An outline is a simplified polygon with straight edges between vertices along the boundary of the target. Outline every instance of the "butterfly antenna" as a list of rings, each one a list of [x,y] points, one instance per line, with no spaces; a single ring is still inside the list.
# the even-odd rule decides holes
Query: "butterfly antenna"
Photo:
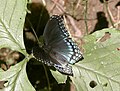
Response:
[[[34,29],[29,19],[27,18],[28,23],[29,22],[31,29],[32,29],[36,39],[37,40],[40,47],[42,47],[42,43],[40,42]]]

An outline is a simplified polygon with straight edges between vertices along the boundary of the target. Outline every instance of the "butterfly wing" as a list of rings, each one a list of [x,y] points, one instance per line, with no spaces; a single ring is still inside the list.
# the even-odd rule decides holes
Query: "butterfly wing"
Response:
[[[51,46],[55,44],[56,43],[57,43],[61,40],[62,40],[67,37],[69,36],[69,34],[66,29],[64,25],[62,16],[54,15],[52,16],[51,17],[47,24],[46,25],[45,29],[43,34],[45,42],[45,45],[51,45]]]
[[[75,42],[73,42],[73,41],[70,37],[69,39],[69,35],[64,25],[64,24],[62,16],[57,15],[53,15],[48,22],[45,28],[43,36],[45,41],[45,45],[48,52],[49,50],[49,53],[53,59],[55,59],[61,63],[61,65],[65,65],[63,64],[69,63],[73,64],[78,61],[78,60],[82,58],[82,55],[79,48]],[[59,55],[62,59],[58,59]],[[57,56],[54,56],[55,55]]]
[[[79,61],[82,57],[82,55],[79,49],[79,48],[75,42],[70,38],[69,39],[69,35],[64,25],[62,16],[57,15],[53,15],[48,22],[45,28],[43,36],[44,37],[45,45],[42,47],[34,47],[33,50],[33,54],[35,57],[35,58],[48,65],[49,66],[53,66],[59,71],[62,73],[70,75],[73,75],[72,68],[68,63],[74,64],[75,62]]]
[[[55,57],[60,56],[65,60],[64,63],[66,61],[71,64],[73,64],[80,60],[82,57],[82,55],[77,45],[75,45],[77,44],[73,42],[71,38],[66,38],[62,40],[58,43],[56,43],[53,47],[52,45],[52,49],[50,53],[52,55],[53,54],[54,56],[53,52],[57,52],[56,53],[57,56]],[[62,59],[61,61],[63,61]]]
[[[33,47],[32,51],[33,55],[37,60],[42,62],[43,63],[48,65],[49,66],[54,66],[54,63],[52,61],[50,56],[48,55],[50,54],[48,54],[43,50],[44,49],[38,46],[34,46],[36,47]]]
[[[60,72],[64,74],[71,75],[72,77],[73,74],[71,66],[67,65],[69,64],[64,65],[64,66],[59,63],[59,61],[57,61],[57,60],[52,58],[49,54],[44,51],[43,48],[42,48],[38,46],[36,46],[35,48],[34,46],[32,53],[33,51],[33,54],[37,60],[42,62],[43,63],[48,65],[49,66],[53,66]]]

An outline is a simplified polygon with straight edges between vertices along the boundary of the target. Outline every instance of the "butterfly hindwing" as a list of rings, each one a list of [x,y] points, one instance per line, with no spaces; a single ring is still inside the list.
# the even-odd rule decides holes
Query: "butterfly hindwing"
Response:
[[[52,61],[50,56],[48,55],[50,54],[48,54],[43,50],[44,49],[38,46],[35,46],[32,51],[35,58],[43,63],[48,65],[49,66],[54,66],[53,62]]]
[[[55,59],[54,59],[46,53],[43,49],[44,48],[40,48],[39,46],[37,46],[33,48],[33,54],[37,60],[43,63],[48,65],[49,66],[53,66],[60,72],[64,74],[71,75],[72,77],[73,74],[71,66],[70,66],[67,64],[62,65],[58,62],[60,61],[58,61]]]

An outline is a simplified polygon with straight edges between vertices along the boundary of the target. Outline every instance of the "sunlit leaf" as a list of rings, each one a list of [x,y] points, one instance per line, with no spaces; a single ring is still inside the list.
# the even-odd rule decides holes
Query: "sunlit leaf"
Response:
[[[23,39],[23,27],[26,14],[27,0],[0,0],[0,48],[7,47],[13,50],[18,51],[24,54],[25,57],[26,55],[25,59],[15,65],[10,67],[7,71],[2,71],[4,70],[0,69],[0,81],[5,81],[7,82],[3,85],[6,86],[2,89],[0,89],[0,90],[5,91],[35,91],[35,90],[29,81],[27,77],[26,70],[26,65],[28,61],[27,54],[25,50]]]
[[[78,91],[119,91],[120,85],[120,65],[120,51],[117,49],[120,48],[120,31],[113,29],[106,29],[99,31],[94,33],[94,34],[86,36],[84,39],[85,43],[84,48],[84,60],[74,65],[75,67],[74,71],[75,75],[74,77],[71,77],[71,79],[75,85],[77,90]],[[108,32],[110,34],[106,37],[105,37]],[[103,40],[104,37],[104,42]]]
[[[84,53],[83,52],[84,59],[81,61],[80,61],[74,65],[72,65],[74,76],[70,76],[70,78],[74,84],[76,88],[76,91],[119,91],[120,85],[120,65],[120,31],[119,31],[115,29],[104,29],[100,31],[98,31],[90,35],[85,36],[83,40],[84,40],[85,44],[83,45]],[[54,74],[54,77],[58,77],[60,78],[63,76],[59,76]],[[56,81],[61,81],[59,80],[58,80]]]
[[[23,28],[26,12],[27,8],[26,10],[27,0],[0,0],[0,48],[3,47],[7,47],[17,50],[21,52],[24,52],[21,50],[25,49],[23,39]]]
[[[25,59],[21,62],[17,64],[16,65],[11,67],[11,68],[6,71],[0,70],[0,81],[7,81],[7,83],[5,85],[5,89],[4,87],[3,91],[35,91],[35,90],[32,86],[27,77],[26,69],[26,65],[28,60],[27,58]]]
[[[56,80],[57,80],[58,84],[61,83],[65,83],[67,79],[67,76],[66,75],[62,75],[61,73],[57,71],[52,71],[51,69],[51,72]]]

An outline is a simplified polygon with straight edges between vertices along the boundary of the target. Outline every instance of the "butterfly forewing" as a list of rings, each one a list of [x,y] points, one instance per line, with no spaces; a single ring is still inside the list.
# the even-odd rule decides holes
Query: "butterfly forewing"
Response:
[[[69,36],[69,35],[64,25],[63,19],[62,16],[54,15],[50,18],[50,19],[46,25],[43,35],[45,42],[46,45],[55,45],[53,44],[57,43],[65,38]]]
[[[45,45],[43,47],[39,48],[37,48],[33,49],[33,55],[38,59],[43,61],[40,61],[48,65],[49,66],[54,66],[59,72],[70,75],[73,75],[72,71],[72,67],[69,65],[67,64],[73,64],[78,61],[82,58],[82,55],[79,48],[75,42],[70,38],[69,39],[69,35],[64,25],[62,16],[57,15],[53,15],[48,22],[45,28],[43,36],[44,37]]]
[[[73,64],[78,61],[78,60],[82,58],[82,55],[76,43],[74,42],[73,41],[70,37],[69,39],[69,35],[65,27],[62,16],[54,15],[53,15],[48,22],[45,29],[44,33],[43,37],[44,35],[44,38],[46,46],[49,46],[49,49],[47,50],[51,50],[51,51],[56,53],[58,57],[60,54],[62,58],[63,57],[66,61],[67,62],[71,63],[72,64]],[[61,61],[63,62],[63,60],[58,60]]]

